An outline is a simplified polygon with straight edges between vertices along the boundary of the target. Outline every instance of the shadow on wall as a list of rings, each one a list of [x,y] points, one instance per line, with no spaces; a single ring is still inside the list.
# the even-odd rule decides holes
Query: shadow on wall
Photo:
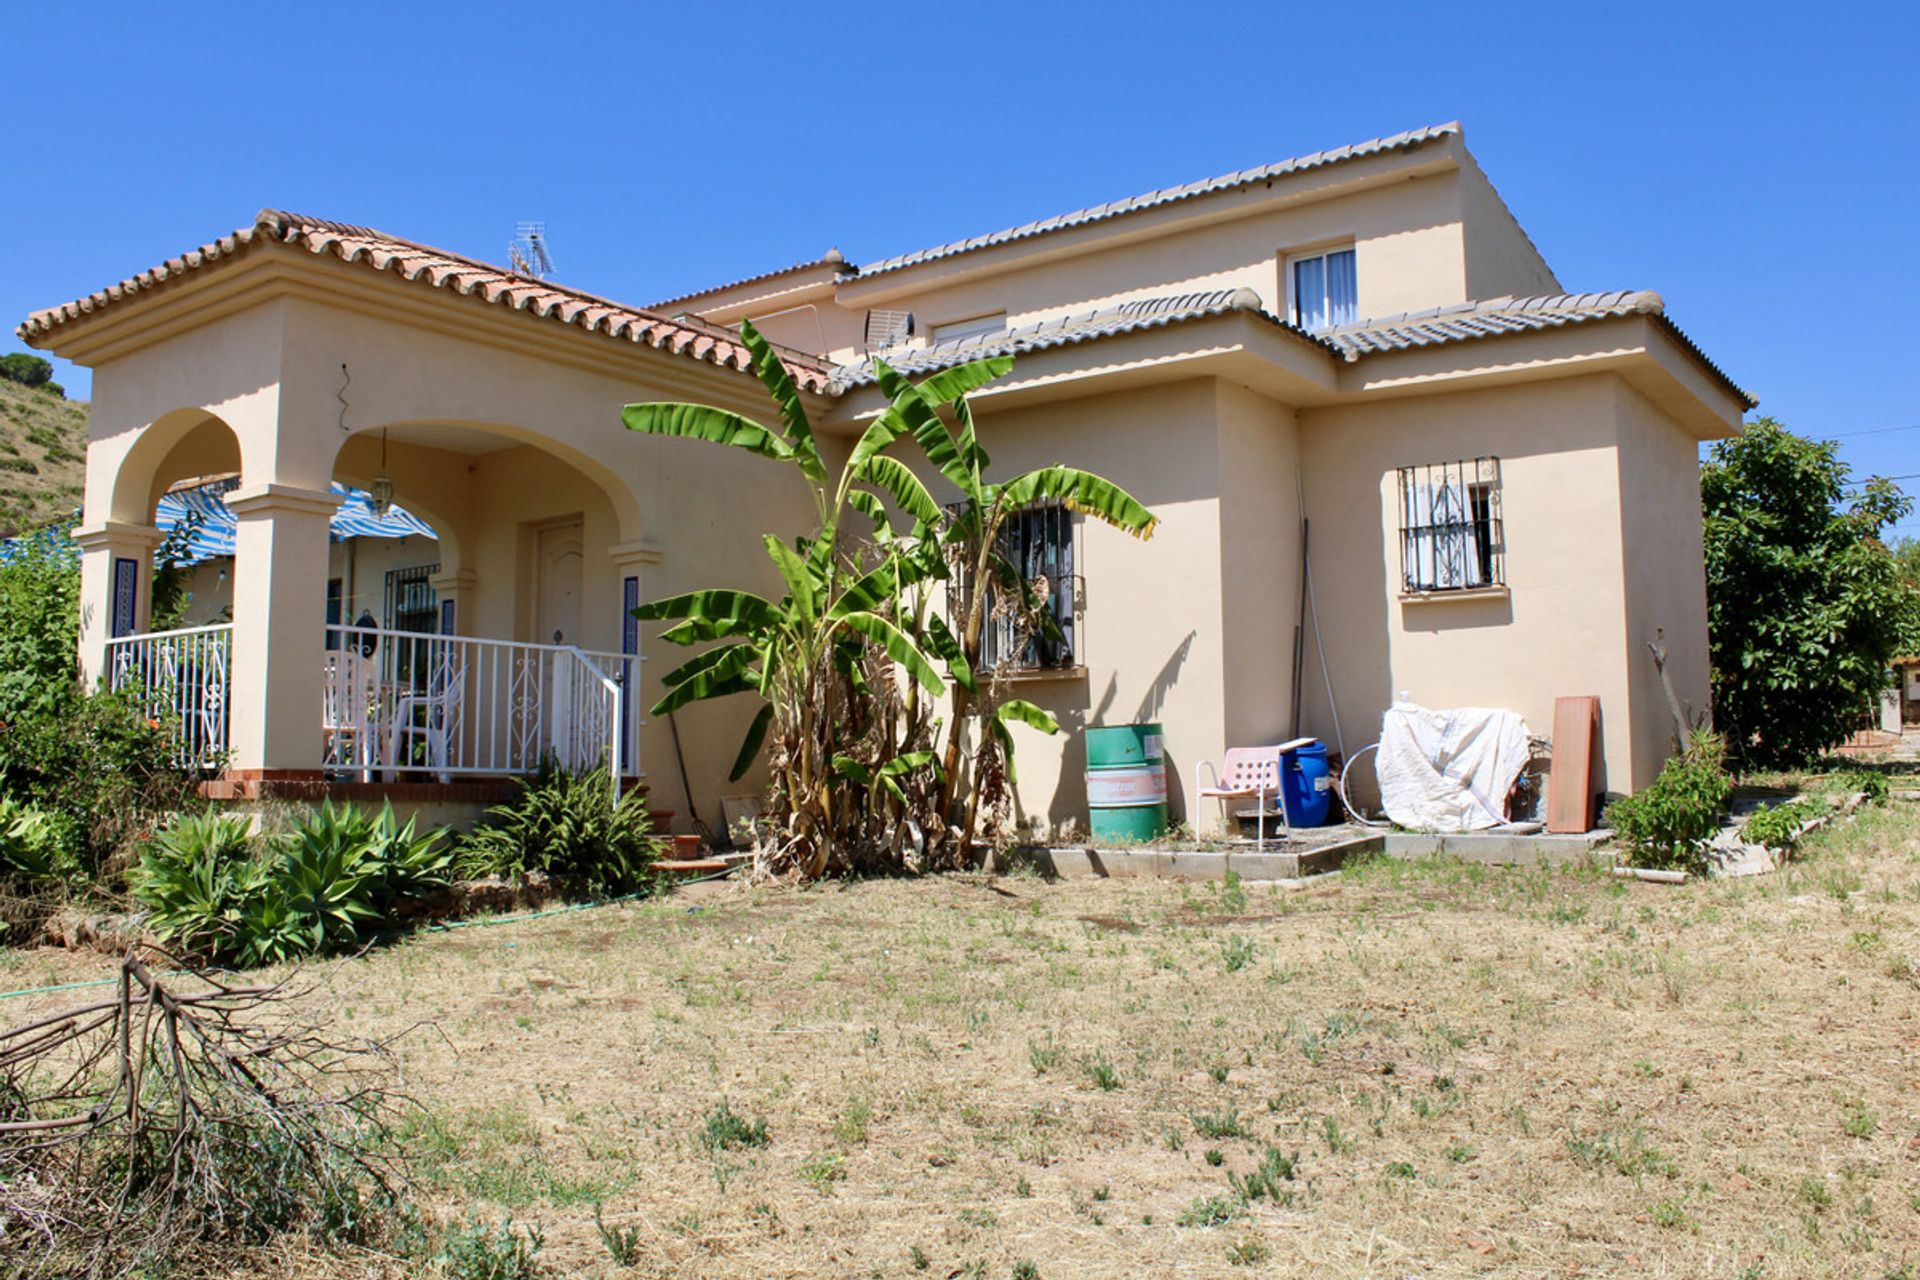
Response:
[[[1122,720],[1113,717],[1112,709],[1119,696],[1117,677],[1111,677],[1096,707],[1075,707],[1072,724],[1059,707],[1053,709],[1067,738],[1057,788],[1049,807],[1049,818],[1056,826],[1071,821],[1084,826],[1088,816],[1085,811],[1086,728],[1157,721],[1198,637],[1191,629],[1170,653],[1145,690],[1130,719]],[[1176,817],[1184,814],[1183,766],[1170,750],[1165,761],[1170,813]]]
[[[1059,725],[1062,751],[1057,785],[1045,814],[1045,821],[1053,830],[1072,824],[1083,829],[1086,825],[1084,778],[1087,761],[1085,731],[1092,718],[1089,714],[1085,684],[1076,680],[1061,684],[1052,697],[1040,699]],[[1022,803],[1016,786],[1014,797],[1015,822],[1023,823],[1041,816],[1028,811]]]
[[[1406,632],[1439,632],[1511,625],[1514,619],[1510,596],[1496,598],[1426,602],[1418,601],[1401,601],[1402,629]]]

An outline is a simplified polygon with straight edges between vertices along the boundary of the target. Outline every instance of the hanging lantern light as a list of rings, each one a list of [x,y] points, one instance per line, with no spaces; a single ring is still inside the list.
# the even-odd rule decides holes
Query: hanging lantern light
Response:
[[[377,517],[385,518],[392,509],[395,489],[394,481],[387,468],[387,433],[383,427],[381,466],[371,483],[372,509]]]

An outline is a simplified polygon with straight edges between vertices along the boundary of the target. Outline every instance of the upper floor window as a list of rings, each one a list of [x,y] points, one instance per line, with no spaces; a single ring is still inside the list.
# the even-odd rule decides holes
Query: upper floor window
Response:
[[[981,639],[980,666],[990,670],[1062,669],[1076,666],[1074,521],[1071,511],[1061,503],[1047,503],[1021,510],[1006,518],[999,531],[997,579],[989,582],[986,612]]]
[[[1504,585],[1504,537],[1501,514],[1500,463],[1494,456],[1406,467],[1397,470],[1403,589],[1408,592],[1463,590]]]
[[[934,343],[1000,332],[1006,328],[1007,313],[1002,311],[934,325],[929,336]]]
[[[1348,248],[1291,258],[1289,287],[1291,291],[1293,321],[1302,328],[1313,331],[1357,321],[1357,283],[1355,250]]]

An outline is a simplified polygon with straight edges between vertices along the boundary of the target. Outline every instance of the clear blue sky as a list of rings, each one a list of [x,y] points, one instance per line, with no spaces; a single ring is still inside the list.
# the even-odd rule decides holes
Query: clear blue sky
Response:
[[[857,262],[1155,188],[1435,122],[1462,119],[1468,143],[1569,289],[1658,288],[1676,321],[1795,430],[1846,436],[1845,455],[1861,471],[1920,473],[1920,429],[1920,418],[1910,331],[1920,287],[1920,15],[1915,6],[1697,4],[1336,6],[1320,3],[919,5],[616,4],[31,5],[11,17],[9,35],[36,39],[8,59],[11,152],[0,213],[0,307],[11,323],[232,230],[268,204],[358,223],[499,262],[517,219],[544,218],[561,281],[636,303],[813,257],[835,244]],[[84,370],[56,375],[84,396]]]

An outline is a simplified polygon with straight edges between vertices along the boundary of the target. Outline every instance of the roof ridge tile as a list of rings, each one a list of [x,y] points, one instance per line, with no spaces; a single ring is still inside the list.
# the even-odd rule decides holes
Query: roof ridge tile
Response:
[[[82,298],[33,313],[16,331],[29,344],[45,338],[61,327],[239,253],[257,243],[279,243],[375,270],[482,300],[594,332],[603,328],[615,337],[631,331],[635,340],[659,349],[688,354],[723,367],[750,370],[751,356],[738,334],[695,317],[676,319],[391,235],[369,228],[267,208],[260,211],[253,224]],[[816,355],[778,346],[777,350],[797,383],[807,391],[828,391],[829,365]],[[587,323],[578,323],[578,317],[597,305],[607,312]],[[583,303],[583,310],[569,314],[558,305],[569,301]]]
[[[1298,156],[1269,164],[1152,191],[895,256],[866,265],[851,274],[848,279],[862,279],[996,245],[1010,243],[1059,230],[1092,223],[1218,191],[1231,190],[1299,172],[1391,151],[1411,150],[1444,137],[1464,135],[1461,123],[1456,120]]]

